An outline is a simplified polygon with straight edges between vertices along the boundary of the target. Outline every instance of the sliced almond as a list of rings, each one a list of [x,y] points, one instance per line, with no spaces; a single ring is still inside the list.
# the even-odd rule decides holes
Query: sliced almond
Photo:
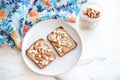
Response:
[[[53,42],[57,42],[57,39],[54,39]]]
[[[67,52],[67,50],[64,46],[64,48],[62,48],[62,52],[65,53]]]
[[[57,33],[58,34],[62,31],[59,30],[55,32]]]
[[[65,38],[65,35],[63,34],[61,34],[61,38]]]
[[[89,16],[87,17],[94,18],[98,18],[100,15],[100,11],[97,11],[91,8],[87,8],[87,10],[86,10],[83,10],[83,14],[85,15]],[[85,13],[85,11],[86,11],[86,14]]]
[[[55,41],[53,40],[56,39],[56,34],[51,34],[48,36],[51,36],[47,38],[51,41]]]
[[[48,65],[48,63],[50,62],[46,61],[45,60],[44,65]]]
[[[39,63],[44,66],[45,63],[44,60]]]
[[[34,46],[35,51],[36,50],[40,44],[37,42],[36,42]]]
[[[37,60],[35,60],[35,63],[39,63],[39,61]]]
[[[40,57],[41,57],[41,55],[37,56]]]
[[[32,55],[33,59],[35,56],[34,52]]]
[[[28,53],[37,53],[37,50],[28,50]]]
[[[53,51],[51,49],[47,49],[48,53],[49,52]]]
[[[62,45],[59,43],[59,44],[54,45],[58,48]]]
[[[49,60],[52,61],[55,59],[55,58],[51,56],[50,58],[49,56]]]
[[[43,50],[47,50],[48,48],[46,45],[43,49]]]
[[[63,40],[61,45],[65,46],[66,44],[67,46],[67,41]]]
[[[38,52],[36,55],[35,53],[35,57],[39,57],[39,56]]]
[[[43,58],[38,57],[35,59],[39,61],[39,62],[43,61]]]
[[[96,15],[97,19],[100,15],[100,12],[97,12]]]
[[[50,56],[54,53],[51,52],[46,53],[47,56]]]
[[[40,56],[44,59],[46,58],[46,55],[45,56],[44,54]]]
[[[63,56],[65,54],[62,52],[58,54],[61,56]]]
[[[68,47],[71,47],[72,45],[72,43],[70,41],[68,44]]]
[[[62,43],[60,39],[58,42],[59,43],[55,45],[60,46],[61,46]]]
[[[48,62],[49,59],[48,56],[45,56],[45,58]]]
[[[37,48],[37,50],[40,54],[42,52],[40,48]]]
[[[62,47],[59,47],[58,50],[59,53],[63,52],[62,51]]]

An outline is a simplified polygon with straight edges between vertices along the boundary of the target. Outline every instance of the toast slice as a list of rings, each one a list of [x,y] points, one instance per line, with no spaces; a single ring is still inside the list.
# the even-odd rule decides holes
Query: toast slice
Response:
[[[57,28],[49,34],[48,34],[47,38],[55,49],[59,56],[61,57],[68,53],[69,52],[77,47],[77,44],[73,39],[66,31],[63,27],[59,27]]]
[[[49,65],[50,63],[56,59],[56,57],[52,50],[50,49],[43,39],[40,39],[38,40],[34,43],[26,50],[26,55],[41,69],[42,69]]]

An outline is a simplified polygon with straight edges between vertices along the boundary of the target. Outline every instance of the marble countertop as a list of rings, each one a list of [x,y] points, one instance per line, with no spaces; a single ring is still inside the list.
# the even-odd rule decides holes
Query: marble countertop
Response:
[[[120,1],[114,0],[100,0],[98,1],[97,1],[103,8],[104,13],[99,25],[98,26],[96,29],[92,30],[86,30],[80,29],[79,22],[79,21],[76,23],[70,23],[79,33],[80,34],[83,46],[82,54],[80,59],[78,63],[74,68],[67,72],[63,74],[55,76],[45,76],[35,73],[28,68],[25,64],[22,58],[21,52],[17,51],[17,50],[7,46],[4,46],[0,48],[0,80],[120,80],[120,22],[120,15],[119,17],[120,11],[120,7],[119,5]],[[96,0],[92,0],[93,2]]]

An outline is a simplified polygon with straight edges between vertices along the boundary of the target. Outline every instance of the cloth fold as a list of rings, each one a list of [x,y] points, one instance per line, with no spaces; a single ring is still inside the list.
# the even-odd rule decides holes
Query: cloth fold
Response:
[[[43,20],[50,19],[61,19],[65,21],[72,22],[76,22],[76,18],[79,13],[80,9],[79,5],[78,4],[77,0],[0,0],[0,44],[3,44],[11,46],[15,46],[20,49],[21,49],[21,47],[22,41],[24,37],[27,32],[34,24],[39,22]],[[84,3],[88,0],[83,0],[79,3]]]

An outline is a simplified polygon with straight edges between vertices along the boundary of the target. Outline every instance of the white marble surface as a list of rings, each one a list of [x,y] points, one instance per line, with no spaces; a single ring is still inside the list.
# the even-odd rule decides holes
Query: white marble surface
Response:
[[[82,55],[77,65],[71,70],[61,75],[51,77],[38,74],[35,73],[28,68],[23,61],[22,57],[20,52],[15,49],[9,48],[11,47],[5,46],[0,48],[0,80],[120,80],[120,22],[120,15],[119,17],[120,11],[120,1],[116,0],[97,0],[98,3],[103,7],[103,9],[104,13],[100,23],[96,29],[94,30],[90,30],[88,31],[80,29],[79,23],[77,22],[76,24],[72,24],[79,33],[81,37],[83,45],[83,48]],[[97,1],[95,0],[91,0],[93,1]]]

